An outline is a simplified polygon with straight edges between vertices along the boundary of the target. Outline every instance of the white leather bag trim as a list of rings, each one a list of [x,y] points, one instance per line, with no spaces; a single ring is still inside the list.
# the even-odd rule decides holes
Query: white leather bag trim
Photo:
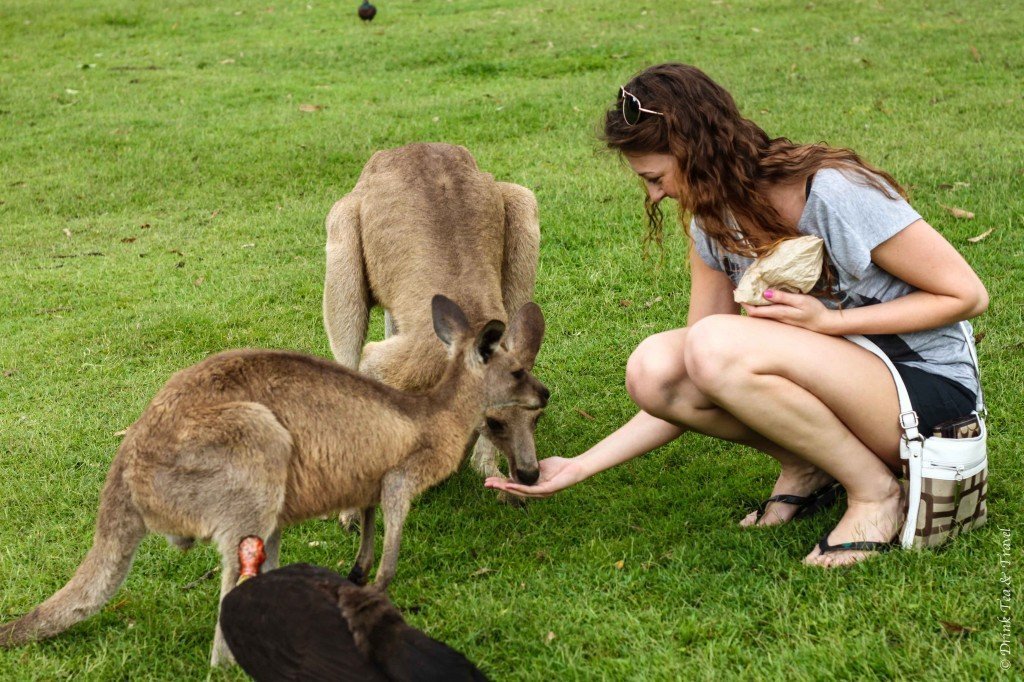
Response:
[[[891,361],[877,345],[862,335],[847,335],[845,338],[878,356],[890,371],[896,386],[900,408],[900,425],[904,432],[900,445],[900,457],[907,461],[908,475],[908,504],[907,515],[901,535],[901,546],[905,549],[913,549],[922,485],[922,477],[947,480],[967,479],[987,467],[986,440],[987,430],[982,416],[985,412],[980,386],[980,371],[973,342],[969,335],[965,324],[961,322],[960,327],[971,354],[979,386],[976,405],[981,434],[973,439],[952,439],[932,438],[925,440],[918,431],[918,420],[902,378]]]
[[[907,493],[908,507],[906,517],[900,538],[902,548],[910,550],[913,546],[920,504],[922,484],[922,465],[923,441],[919,438],[910,440],[905,437],[901,440],[900,450],[901,458],[908,460],[908,489]]]

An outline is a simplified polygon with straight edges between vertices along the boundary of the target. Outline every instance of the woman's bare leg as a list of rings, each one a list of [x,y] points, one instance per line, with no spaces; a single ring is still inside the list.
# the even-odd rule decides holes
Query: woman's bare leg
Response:
[[[833,544],[857,540],[888,541],[895,536],[901,523],[900,489],[890,469],[898,463],[898,401],[891,376],[879,358],[843,339],[826,336],[777,322],[731,315],[715,315],[705,318],[688,330],[683,352],[688,377],[700,393],[744,425],[790,453],[834,476],[848,491],[848,509],[828,540]],[[821,556],[816,547],[805,561],[825,565],[848,563],[864,558],[864,552],[848,551]]]
[[[658,333],[642,342],[632,355],[627,366],[627,388],[634,401],[649,414],[680,427],[679,435],[689,430],[747,445],[768,454],[780,463],[781,471],[771,494],[806,495],[834,479],[831,475],[758,434],[714,403],[696,387],[687,375],[684,359],[687,328]],[[785,503],[770,503],[759,521],[755,510],[741,521],[741,525],[776,525],[790,520],[797,510],[796,506]]]

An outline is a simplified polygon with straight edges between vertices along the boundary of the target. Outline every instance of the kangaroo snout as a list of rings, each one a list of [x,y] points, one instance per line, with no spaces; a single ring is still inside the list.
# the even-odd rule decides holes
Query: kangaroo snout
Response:
[[[548,388],[542,384],[539,385],[538,395],[540,402],[540,407],[542,408],[547,406],[550,396],[550,392]]]
[[[539,469],[533,468],[535,469],[523,470],[516,470],[516,478],[522,483],[526,485],[532,485],[536,483],[540,474]]]

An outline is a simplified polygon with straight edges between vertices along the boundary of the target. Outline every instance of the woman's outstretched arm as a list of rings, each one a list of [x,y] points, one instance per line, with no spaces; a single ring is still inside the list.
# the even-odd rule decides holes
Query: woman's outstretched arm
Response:
[[[531,486],[523,485],[502,477],[486,478],[485,487],[503,490],[523,497],[547,497],[597,473],[657,448],[685,433],[685,428],[672,424],[641,411],[628,422],[585,452],[573,458],[550,457],[539,461],[540,477],[537,483]]]
[[[685,432],[686,428],[663,420],[641,411],[628,422],[585,452],[573,458],[551,457],[539,461],[540,477],[537,483],[531,486],[522,485],[501,477],[491,477],[485,480],[485,487],[504,490],[510,493],[526,497],[547,497],[604,470],[655,449],[677,438]],[[711,314],[738,313],[739,308],[732,298],[733,285],[724,273],[713,269],[703,262],[690,246],[691,294],[687,321],[688,326]]]

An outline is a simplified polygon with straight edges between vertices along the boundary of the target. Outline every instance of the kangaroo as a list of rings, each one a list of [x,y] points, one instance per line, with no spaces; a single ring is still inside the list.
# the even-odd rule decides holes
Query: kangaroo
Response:
[[[463,147],[437,143],[419,143],[375,153],[365,166],[354,189],[334,205],[327,218],[327,257],[323,309],[324,321],[334,358],[341,363],[403,390],[424,390],[440,379],[446,363],[444,350],[433,336],[426,300],[432,292],[441,292],[462,306],[472,326],[493,318],[504,321],[533,297],[540,238],[536,201],[531,191],[518,185],[495,181],[492,175],[479,171],[472,155]],[[485,476],[499,476],[495,445],[506,457],[512,479],[533,485],[539,476],[534,437],[539,412],[508,406],[489,409],[481,420],[479,440],[472,456],[472,465]],[[385,341],[365,344],[369,311],[375,303],[385,309]],[[522,358],[526,371],[532,370],[534,358]]]
[[[548,390],[523,367],[517,352],[535,356],[543,335],[543,315],[534,303],[523,305],[503,339],[504,323],[494,319],[473,330],[459,307],[442,295],[431,301],[434,330],[448,350],[449,360],[440,381],[429,391],[416,394],[399,391],[328,360],[292,352],[248,349],[222,352],[173,375],[129,429],[113,461],[102,491],[93,546],[68,584],[24,617],[0,626],[0,646],[10,647],[55,635],[97,612],[114,594],[127,575],[138,544],[148,532],[159,533],[186,549],[196,538],[215,542],[222,556],[221,600],[239,579],[238,542],[246,535],[266,537],[267,570],[277,568],[282,527],[344,508],[361,509],[364,532],[350,579],[364,584],[374,561],[374,509],[379,504],[385,515],[384,549],[374,584],[383,591],[395,575],[402,528],[413,498],[455,472],[486,408],[515,406],[535,411],[547,404]],[[212,665],[233,661],[217,625],[211,657]]]

